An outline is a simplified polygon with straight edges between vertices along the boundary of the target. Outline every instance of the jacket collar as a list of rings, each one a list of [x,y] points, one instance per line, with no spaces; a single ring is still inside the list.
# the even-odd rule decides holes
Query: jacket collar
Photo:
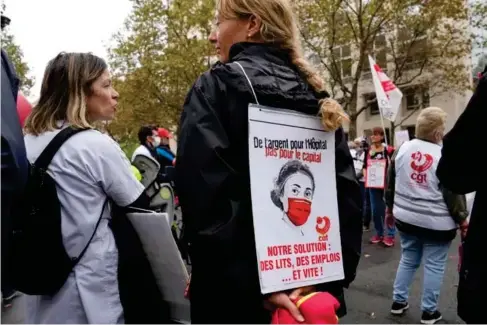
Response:
[[[241,42],[235,44],[230,48],[229,55],[229,62],[238,60],[247,56],[259,56],[264,57],[268,60],[274,63],[281,64],[290,65],[290,58],[289,51],[279,48],[276,44],[270,43]]]

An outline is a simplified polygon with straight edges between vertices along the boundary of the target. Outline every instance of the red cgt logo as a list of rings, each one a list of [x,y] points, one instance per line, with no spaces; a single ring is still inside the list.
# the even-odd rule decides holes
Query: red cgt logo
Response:
[[[319,235],[320,234],[322,236],[326,235],[330,228],[331,224],[330,219],[326,216],[322,217],[317,217],[316,226],[315,228]]]
[[[411,155],[412,160],[411,163],[411,168],[418,173],[422,173],[429,169],[432,166],[433,162],[433,157],[429,154],[424,154],[418,151]]]

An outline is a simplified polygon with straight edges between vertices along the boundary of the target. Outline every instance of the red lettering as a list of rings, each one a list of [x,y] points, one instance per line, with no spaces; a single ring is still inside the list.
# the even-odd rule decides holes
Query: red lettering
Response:
[[[293,280],[299,280],[301,277],[301,270],[293,270]]]
[[[319,275],[319,269],[316,267],[311,268],[303,269],[303,274],[305,278],[316,277],[320,276]]]
[[[320,264],[335,262],[339,262],[341,259],[340,253],[335,253],[324,254],[312,255],[311,258],[311,265]]]
[[[282,258],[275,261],[276,263],[275,262],[276,269],[278,269],[291,268],[292,266],[291,258]]]
[[[271,246],[267,247],[268,255],[269,256],[288,255],[292,254],[292,252],[291,245],[281,245],[279,246]]]
[[[274,264],[272,260],[263,260],[265,261],[260,261],[260,267],[262,272],[267,271],[273,270],[274,268]]]
[[[310,153],[304,152],[302,156],[303,157],[302,160],[311,163],[315,163],[313,162],[320,163],[321,161],[321,153]]]
[[[299,256],[297,257],[296,258],[296,266],[305,266],[309,265],[309,257],[307,256]]]
[[[279,152],[279,158],[289,159],[293,159],[294,157],[294,151],[292,150],[284,149],[280,149]]]
[[[269,157],[277,157],[278,151],[277,153],[277,149],[267,148],[269,147],[265,148],[265,156],[267,157],[271,156]]]
[[[427,182],[427,174],[416,173],[412,173],[411,175],[411,179],[412,179],[418,183],[419,184],[423,184]]]

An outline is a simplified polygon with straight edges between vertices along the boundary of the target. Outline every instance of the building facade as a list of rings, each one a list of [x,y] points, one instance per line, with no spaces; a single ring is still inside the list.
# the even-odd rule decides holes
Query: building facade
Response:
[[[470,55],[464,57],[461,69],[456,66],[461,79],[463,74],[466,87],[464,91],[452,91],[439,88],[435,89],[435,77],[430,71],[435,67],[423,67],[424,62],[429,62],[422,55],[423,48],[429,45],[426,42],[427,34],[414,40],[411,53],[404,59],[403,74],[406,80],[413,80],[404,86],[399,87],[403,95],[402,102],[392,131],[390,121],[384,120],[385,133],[389,141],[396,130],[409,130],[410,139],[414,137],[416,120],[421,109],[431,106],[438,106],[448,113],[447,130],[451,128],[465,108],[472,94],[471,88],[473,84],[471,76],[472,64]],[[381,117],[375,96],[375,92],[368,60],[363,66],[360,79],[358,83],[356,111],[363,111],[357,118],[356,132],[357,136],[369,135],[374,127],[382,127]],[[353,52],[351,46],[346,45],[334,48],[332,55],[337,63],[340,75],[344,82],[351,81],[357,68],[357,53]],[[391,78],[394,68],[393,59],[388,52],[386,37],[384,34],[376,37],[369,51],[377,63],[386,74]],[[325,78],[330,80],[330,76],[320,63],[319,58],[309,55],[310,61],[323,72]],[[334,95],[337,99],[341,98],[340,91]],[[345,129],[348,134],[348,125],[345,125]],[[352,85],[347,84],[350,90]],[[408,79],[408,75],[414,76]],[[366,110],[361,110],[366,106]]]
[[[462,94],[451,92],[434,93],[435,91],[419,84],[413,84],[401,89],[403,94],[402,103],[395,122],[394,129],[391,133],[391,121],[384,120],[385,131],[389,142],[395,131],[404,130],[408,130],[410,138],[413,138],[415,133],[415,123],[421,109],[432,106],[440,107],[448,114],[447,127],[447,131],[451,129],[458,118],[465,108],[472,94],[472,90],[467,90]],[[374,127],[381,127],[382,125],[379,109],[376,101],[370,104],[366,103],[375,98],[375,91],[372,79],[365,74],[359,84],[357,106],[357,112],[361,107],[368,106],[357,118],[357,136],[369,135]],[[345,126],[347,131],[349,126]]]

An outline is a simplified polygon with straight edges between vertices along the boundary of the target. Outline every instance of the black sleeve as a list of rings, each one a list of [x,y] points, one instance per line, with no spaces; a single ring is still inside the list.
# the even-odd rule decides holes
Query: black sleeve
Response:
[[[437,176],[444,187],[458,194],[465,194],[479,190],[484,185],[482,177],[479,177],[479,173],[483,168],[481,159],[469,158],[468,153],[478,152],[480,148],[483,148],[483,137],[479,136],[479,132],[483,129],[483,123],[486,117],[487,97],[487,73],[480,80],[476,90],[469,102],[466,109],[459,118],[451,131],[443,139],[442,157],[437,168]]]
[[[366,169],[367,167],[369,152],[369,150],[366,150],[364,153],[364,161],[363,168],[361,169]]]
[[[395,166],[395,159],[398,151],[396,151],[392,156],[387,171],[386,186],[384,195],[385,197],[386,207],[390,209],[390,211],[392,211],[394,202],[395,188],[395,179],[396,175]]]
[[[217,220],[223,215],[227,215],[230,208],[227,201],[222,199],[223,193],[228,193],[231,189],[228,184],[231,183],[232,174],[235,173],[229,162],[227,154],[230,143],[228,135],[222,124],[218,111],[219,104],[215,102],[223,97],[214,77],[209,72],[202,75],[197,81],[188,94],[184,104],[179,127],[178,147],[176,159],[176,181],[180,203],[182,208],[183,220],[187,238],[191,240],[192,235],[211,225],[213,220]],[[217,197],[222,200],[215,204]]]
[[[336,171],[337,193],[342,251],[343,262],[345,277],[342,283],[342,287],[347,287],[356,278],[356,272],[361,254],[362,230],[362,209],[361,194],[359,184],[355,176],[353,161],[346,141],[344,132],[341,128],[335,132],[335,149]],[[317,285],[319,291],[321,286],[326,288],[329,284]]]
[[[124,208],[131,208],[131,207],[148,210],[150,209],[150,199],[146,192],[144,191],[135,201],[126,207]]]

